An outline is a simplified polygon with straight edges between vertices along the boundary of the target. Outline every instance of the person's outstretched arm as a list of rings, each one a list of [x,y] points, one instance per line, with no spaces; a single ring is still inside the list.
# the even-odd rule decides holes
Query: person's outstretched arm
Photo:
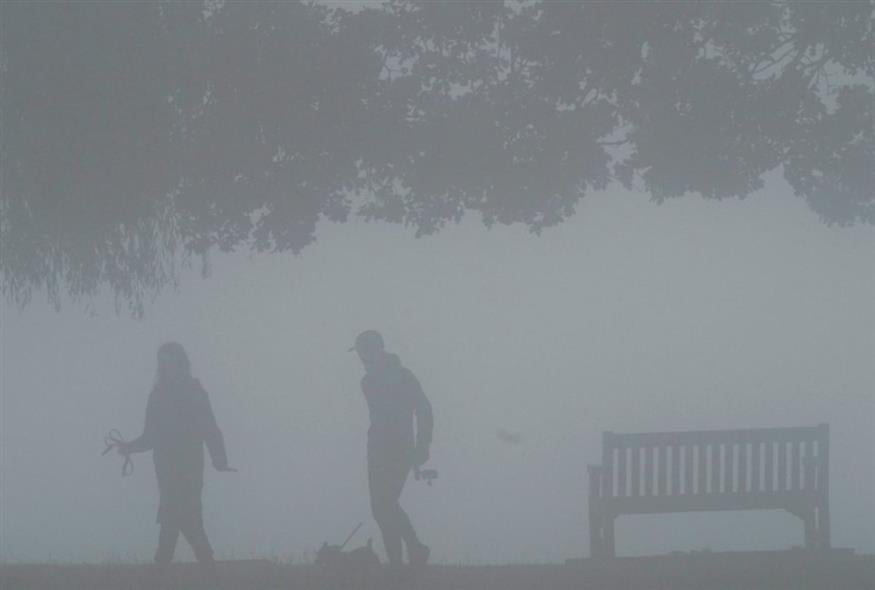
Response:
[[[143,432],[140,437],[126,443],[119,447],[119,452],[123,454],[130,454],[149,451],[153,449],[156,432],[156,404],[154,392],[149,397],[147,404],[145,420]]]
[[[198,383],[199,393],[201,402],[200,415],[204,438],[214,468],[220,471],[230,470],[228,463],[225,445],[224,438],[215,418],[207,392]]]

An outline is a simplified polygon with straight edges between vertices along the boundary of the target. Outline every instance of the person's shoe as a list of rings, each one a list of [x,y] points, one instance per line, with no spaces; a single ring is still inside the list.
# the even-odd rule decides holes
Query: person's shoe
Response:
[[[408,548],[410,565],[417,568],[424,567],[427,563],[430,556],[430,549],[427,545],[420,543]]]

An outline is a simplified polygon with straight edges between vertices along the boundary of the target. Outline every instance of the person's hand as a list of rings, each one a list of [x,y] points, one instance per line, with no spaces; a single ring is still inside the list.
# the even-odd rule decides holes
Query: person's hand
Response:
[[[239,471],[235,468],[230,467],[227,463],[221,464],[217,464],[213,464],[215,470],[221,472],[236,472]]]
[[[417,446],[414,451],[413,458],[413,462],[414,466],[418,467],[422,465],[428,461],[430,457],[429,450],[428,446]]]

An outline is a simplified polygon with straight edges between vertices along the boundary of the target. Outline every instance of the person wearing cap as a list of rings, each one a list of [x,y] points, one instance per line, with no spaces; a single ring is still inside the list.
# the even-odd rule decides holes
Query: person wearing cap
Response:
[[[428,560],[430,550],[417,536],[407,514],[400,505],[400,496],[411,469],[428,461],[433,429],[433,415],[431,405],[414,374],[400,363],[399,356],[386,352],[381,334],[372,329],[359,334],[351,351],[357,352],[366,371],[360,385],[367,403],[370,419],[367,450],[369,489],[373,516],[381,531],[390,568],[399,568],[402,562],[402,543],[406,545],[408,561],[415,566],[423,566]],[[417,428],[414,434],[414,417]]]

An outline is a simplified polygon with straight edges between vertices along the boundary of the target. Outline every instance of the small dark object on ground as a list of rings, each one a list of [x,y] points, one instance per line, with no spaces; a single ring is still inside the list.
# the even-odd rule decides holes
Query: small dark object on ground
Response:
[[[373,549],[372,539],[368,539],[365,545],[349,551],[344,551],[343,546],[323,544],[316,554],[315,564],[319,569],[320,575],[326,588],[370,588],[376,581],[376,577],[381,571],[381,564],[377,555]]]

